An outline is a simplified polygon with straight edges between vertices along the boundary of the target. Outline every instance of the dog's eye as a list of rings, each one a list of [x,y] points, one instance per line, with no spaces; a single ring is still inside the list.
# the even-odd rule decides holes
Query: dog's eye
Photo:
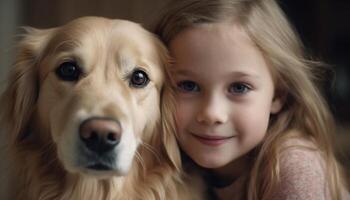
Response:
[[[142,88],[146,86],[149,82],[149,80],[148,76],[144,71],[140,70],[137,70],[133,72],[130,78],[130,86],[138,88]]]
[[[82,73],[80,68],[79,67],[76,62],[69,61],[71,62],[65,62],[60,65],[56,70],[56,74],[61,80],[68,81],[77,81]]]

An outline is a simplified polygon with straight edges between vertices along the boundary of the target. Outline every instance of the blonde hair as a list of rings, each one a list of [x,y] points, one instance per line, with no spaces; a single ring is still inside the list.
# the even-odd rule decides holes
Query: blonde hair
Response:
[[[327,169],[327,178],[332,199],[341,199],[341,191],[342,185],[340,165],[337,163],[332,146],[332,136],[335,132],[334,122],[326,103],[319,90],[316,86],[322,71],[322,64],[306,58],[304,54],[302,44],[283,12],[275,0],[186,0],[181,3],[177,2],[166,13],[157,24],[154,31],[168,47],[177,34],[186,29],[210,23],[230,22],[239,24],[248,34],[257,47],[261,50],[270,66],[276,88],[276,94],[285,96],[285,103],[283,109],[276,116],[272,116],[266,137],[258,150],[256,160],[252,169],[247,194],[248,199],[266,199],[275,187],[279,179],[279,166],[278,159],[281,143],[289,137],[291,130],[297,130],[300,136],[313,141],[324,157]]]

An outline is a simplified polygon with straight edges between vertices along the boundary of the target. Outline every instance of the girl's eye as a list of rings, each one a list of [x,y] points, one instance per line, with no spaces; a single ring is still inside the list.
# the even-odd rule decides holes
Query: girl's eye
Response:
[[[187,92],[195,92],[199,91],[199,87],[195,82],[191,81],[182,81],[178,83],[177,86],[180,91]]]
[[[245,84],[241,83],[235,83],[231,84],[231,85],[229,89],[229,93],[236,94],[244,94],[248,92],[249,92],[250,88],[250,87]]]

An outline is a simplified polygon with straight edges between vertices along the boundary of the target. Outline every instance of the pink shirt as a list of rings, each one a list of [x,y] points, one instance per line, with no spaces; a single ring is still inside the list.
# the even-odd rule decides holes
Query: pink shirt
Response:
[[[274,192],[273,196],[268,199],[275,200],[331,200],[330,193],[328,188],[326,178],[325,163],[320,153],[310,141],[299,139],[290,139],[286,144],[287,148],[282,151],[280,155],[280,175],[281,181]],[[232,184],[224,188],[214,189],[220,200],[242,200],[241,192],[246,190],[242,187],[247,180],[245,177],[241,177]],[[349,192],[342,188],[342,200],[350,200]]]

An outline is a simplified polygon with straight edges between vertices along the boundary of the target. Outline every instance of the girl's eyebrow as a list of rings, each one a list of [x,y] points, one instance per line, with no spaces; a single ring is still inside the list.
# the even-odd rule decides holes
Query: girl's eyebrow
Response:
[[[171,71],[173,72],[171,73],[173,73],[177,75],[181,75],[185,76],[194,75],[193,72],[189,71],[191,70],[179,69],[181,70],[176,69]]]
[[[230,77],[231,76],[238,78],[252,78],[256,79],[255,78],[259,79],[261,78],[257,73],[251,72],[236,71],[232,71],[234,72],[230,73]]]
[[[231,71],[233,72],[230,72],[226,75],[228,76],[236,78],[248,78],[259,79],[262,77],[258,74],[253,72],[237,71]],[[182,69],[176,69],[172,71],[174,74],[182,76],[188,76],[199,75],[190,70]]]

